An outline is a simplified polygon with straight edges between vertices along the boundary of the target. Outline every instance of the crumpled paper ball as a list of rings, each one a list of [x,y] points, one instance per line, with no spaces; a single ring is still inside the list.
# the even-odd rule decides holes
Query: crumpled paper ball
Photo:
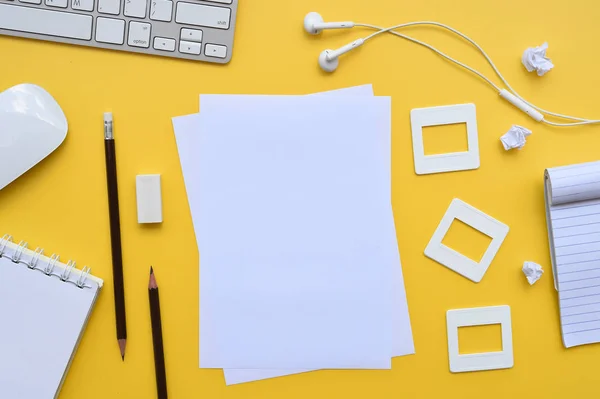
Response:
[[[522,62],[526,69],[530,72],[537,71],[538,76],[542,76],[551,70],[555,66],[547,56],[546,58],[546,51],[548,48],[548,43],[546,42],[541,45],[542,46],[527,48],[523,54],[522,58]]]
[[[530,285],[532,285],[540,279],[543,273],[543,269],[540,265],[530,261],[525,261],[522,270],[526,277]]]
[[[532,134],[532,131],[524,127],[517,125],[513,125],[508,132],[503,135],[500,139],[503,145],[505,150],[509,151],[508,150],[516,148],[520,150],[522,149],[526,142],[526,138]]]

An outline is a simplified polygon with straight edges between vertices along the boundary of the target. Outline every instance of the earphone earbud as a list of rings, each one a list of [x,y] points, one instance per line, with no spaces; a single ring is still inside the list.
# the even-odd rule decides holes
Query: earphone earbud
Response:
[[[320,14],[315,12],[310,12],[305,16],[304,21],[304,28],[306,32],[312,35],[316,35],[321,33],[325,29],[341,29],[350,28],[354,27],[354,23],[350,21],[340,22],[325,22]]]
[[[334,50],[329,49],[325,50],[320,54],[319,59],[319,64],[322,69],[327,72],[332,72],[336,70],[339,64],[338,58],[342,55],[360,46],[364,43],[364,39],[358,39],[351,43]]]
[[[320,53],[318,61],[320,66],[324,71],[328,72],[332,72],[336,70],[339,64],[339,61],[337,57],[335,58],[330,58],[330,53],[334,50],[328,49],[326,49]]]

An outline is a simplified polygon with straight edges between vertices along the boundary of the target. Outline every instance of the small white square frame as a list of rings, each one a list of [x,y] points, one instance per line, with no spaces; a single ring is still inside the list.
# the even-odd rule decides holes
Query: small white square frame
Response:
[[[507,305],[497,306],[449,310],[446,315],[447,321],[447,328],[449,359],[449,363],[450,371],[454,373],[512,368],[514,363],[511,316],[510,307]],[[498,352],[491,352],[459,355],[458,327],[489,325],[493,324],[501,324],[502,347],[502,351]]]
[[[509,227],[459,199],[454,199],[451,203],[449,207],[426,248],[424,252],[426,256],[469,279],[476,283],[480,282],[490,265],[509,231]],[[449,229],[455,218],[486,235],[493,238],[479,263],[442,244],[442,241]]]
[[[417,175],[477,169],[480,165],[477,124],[476,117],[476,109],[474,104],[461,104],[455,105],[413,109],[411,113],[411,125],[415,170]],[[466,123],[468,143],[468,151],[429,155],[425,155],[423,139],[423,127],[445,125],[458,123]]]

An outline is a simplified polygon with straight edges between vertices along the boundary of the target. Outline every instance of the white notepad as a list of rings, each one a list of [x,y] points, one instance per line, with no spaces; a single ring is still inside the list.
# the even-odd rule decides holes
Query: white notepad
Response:
[[[202,206],[199,219],[193,220],[199,237],[202,266],[201,366],[206,367],[244,368],[389,368],[391,352],[391,287],[392,271],[376,247],[369,244],[388,242],[378,234],[388,234],[389,202],[389,98],[326,100],[288,96],[276,97],[256,96],[249,106],[228,102],[223,107],[235,107],[236,118],[222,118],[225,114],[203,113],[201,129],[219,134],[199,135],[193,149],[199,168],[201,185],[186,184],[190,206]],[[347,246],[355,240],[361,243],[359,252]],[[292,286],[311,294],[296,294]],[[273,196],[265,196],[263,189]]]
[[[66,265],[57,261],[57,257],[50,258],[10,242],[6,236],[0,242],[0,324],[0,398],[27,398],[44,399],[57,397],[102,285],[102,280],[89,275],[89,269],[77,270],[72,262]]]
[[[588,163],[547,169],[545,173],[545,193],[548,231],[555,286],[558,292],[562,334],[565,347],[569,347],[600,342],[600,162]]]

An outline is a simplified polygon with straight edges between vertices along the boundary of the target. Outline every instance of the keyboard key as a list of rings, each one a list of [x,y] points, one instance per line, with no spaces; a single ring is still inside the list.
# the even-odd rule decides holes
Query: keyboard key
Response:
[[[156,0],[151,1],[150,15],[150,19],[160,21],[170,22],[172,18],[173,5],[173,1]]]
[[[151,25],[149,23],[145,23],[130,21],[129,28],[128,45],[138,47],[148,48],[150,44]]]
[[[93,18],[88,15],[73,14],[62,12],[4,4],[0,4],[0,29],[4,29],[22,32],[40,34],[68,38],[84,40],[91,40],[92,36],[92,28]]]
[[[201,42],[203,33],[201,30],[198,30],[183,28],[181,32],[181,40],[185,40],[197,42]]]
[[[228,47],[220,45],[208,44],[205,47],[205,55],[209,57],[222,58],[226,58],[227,56],[227,48]]]
[[[130,17],[146,18],[147,0],[125,0],[124,15]]]
[[[41,0],[18,0],[22,3],[37,4],[41,4]]]
[[[205,1],[209,2],[225,4],[232,4],[232,0],[205,0]]]
[[[183,2],[177,2],[176,21],[178,23],[224,29],[228,29],[230,21],[231,11],[229,8],[217,7],[200,5]]]
[[[180,43],[179,47],[179,51],[182,53],[198,55],[201,53],[201,43],[189,42],[181,40]]]
[[[68,5],[68,0],[45,0],[45,4],[48,6],[55,7],[66,8]]]
[[[98,12],[106,14],[119,15],[120,11],[120,4],[121,6],[120,0],[98,0]]]
[[[72,0],[72,8],[75,10],[89,11],[93,11],[94,7],[94,0]]]
[[[153,48],[157,50],[166,51],[175,51],[176,40],[174,39],[158,37],[154,38]]]
[[[96,34],[96,41],[104,43],[115,44],[121,45],[124,43],[125,21],[117,19],[112,19],[108,18],[98,17],[97,19]]]

